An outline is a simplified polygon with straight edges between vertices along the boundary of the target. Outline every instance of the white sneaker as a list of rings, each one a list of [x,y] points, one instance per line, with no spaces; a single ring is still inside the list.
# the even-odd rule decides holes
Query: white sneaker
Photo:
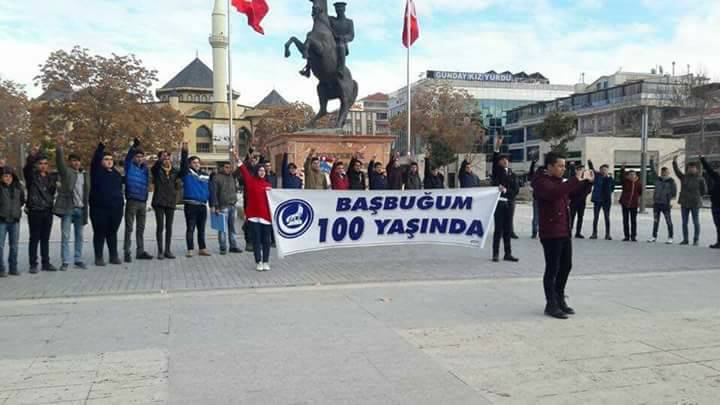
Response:
[[[257,263],[256,267],[256,271],[260,272],[264,271],[264,267],[262,263]]]
[[[263,271],[268,271],[270,270],[270,266],[269,263],[263,263]]]
[[[667,240],[666,244],[671,245],[674,243],[673,239],[671,238],[672,239],[668,239],[668,242]]]
[[[651,238],[646,242],[650,243],[654,243],[656,242],[656,238]]]

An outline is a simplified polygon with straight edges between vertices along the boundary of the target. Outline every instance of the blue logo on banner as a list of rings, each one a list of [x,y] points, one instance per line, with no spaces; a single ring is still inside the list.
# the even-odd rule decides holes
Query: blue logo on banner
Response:
[[[284,239],[294,239],[299,237],[306,233],[312,225],[314,217],[314,212],[311,206],[306,201],[296,199],[286,201],[279,205],[275,213],[274,220],[278,232]]]

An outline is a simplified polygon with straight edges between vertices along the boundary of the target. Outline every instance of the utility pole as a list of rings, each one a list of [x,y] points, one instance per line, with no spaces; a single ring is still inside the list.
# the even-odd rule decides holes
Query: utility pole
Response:
[[[646,105],[642,117],[641,140],[641,183],[643,188],[641,196],[640,207],[640,211],[642,214],[646,213],[646,201],[647,179],[647,167],[648,161],[647,157],[648,149],[649,111],[649,107]]]

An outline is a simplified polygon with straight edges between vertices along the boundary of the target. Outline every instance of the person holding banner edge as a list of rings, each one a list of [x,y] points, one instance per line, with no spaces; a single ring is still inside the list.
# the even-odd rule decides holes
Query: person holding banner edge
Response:
[[[546,264],[543,282],[546,299],[545,315],[559,319],[565,319],[576,312],[566,304],[565,290],[569,275],[572,268],[572,245],[569,207],[571,194],[588,194],[595,179],[594,171],[584,171],[582,175],[573,177],[566,181],[563,177],[566,169],[565,160],[562,156],[554,152],[550,152],[546,157],[545,167],[538,170],[532,181],[532,186],[538,203],[539,213],[539,234],[544,252]]]
[[[258,166],[255,174],[251,173],[245,164],[235,156],[238,163],[238,168],[244,179],[245,185],[246,199],[245,212],[247,220],[252,229],[254,254],[256,265],[256,271],[261,272],[270,270],[269,257],[272,241],[272,232],[271,217],[267,193],[272,188],[267,178],[265,167],[262,165]]]
[[[501,196],[496,209],[494,219],[495,231],[493,237],[493,262],[499,262],[500,241],[503,240],[504,250],[504,261],[513,262],[517,262],[520,260],[512,255],[511,239],[512,233],[512,219],[511,204],[519,192],[519,187],[514,175],[509,168],[509,160],[508,156],[500,154],[500,149],[503,142],[503,137],[498,136],[495,143],[495,151],[493,155],[492,177],[492,184],[500,189]]]

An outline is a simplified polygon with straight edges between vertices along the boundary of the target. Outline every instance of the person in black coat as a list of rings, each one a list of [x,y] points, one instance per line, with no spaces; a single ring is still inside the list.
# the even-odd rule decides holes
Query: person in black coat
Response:
[[[178,199],[178,192],[180,183],[179,172],[172,164],[170,152],[161,150],[158,154],[158,160],[153,166],[151,171],[154,187],[154,191],[151,204],[155,213],[156,221],[156,225],[157,259],[175,259],[175,255],[171,252],[172,236],[172,231],[174,219],[174,214]]]
[[[359,159],[358,154],[354,154],[350,162],[347,173],[350,185],[350,190],[366,190],[366,178],[365,174],[362,170],[363,164]],[[369,167],[368,172],[373,168]]]
[[[440,172],[440,168],[437,164],[433,162],[429,152],[426,154],[425,163],[424,176],[423,185],[425,190],[432,189],[441,189],[445,188],[444,177],[442,173]]]
[[[26,207],[30,234],[29,247],[29,253],[30,273],[34,274],[38,272],[38,246],[40,247],[42,266],[42,271],[57,271],[57,268],[50,263],[49,252],[49,241],[52,229],[54,203],[58,178],[49,171],[48,157],[40,153],[39,146],[34,146],[27,158],[26,164],[23,169],[27,191],[27,202]]]
[[[90,216],[94,233],[93,240],[96,266],[105,266],[104,255],[104,244],[108,245],[110,263],[117,265],[122,264],[118,252],[118,244],[117,233],[123,218],[124,201],[123,194],[123,177],[114,166],[114,160],[112,154],[106,151],[104,143],[100,143],[95,151],[91,164],[91,187],[89,203],[90,207]]]
[[[480,187],[481,183],[479,178],[474,172],[473,174],[471,163],[467,159],[463,160],[458,176],[461,188],[471,188]]]
[[[501,192],[501,196],[496,209],[494,218],[495,228],[493,240],[493,262],[499,262],[499,257],[500,241],[503,240],[504,250],[504,261],[516,262],[520,261],[512,255],[511,239],[512,237],[512,210],[511,206],[519,192],[519,186],[516,177],[509,167],[509,157],[505,155],[500,154],[500,147],[502,146],[503,138],[498,136],[495,146],[495,151],[493,155],[493,163],[491,177],[493,186],[497,186]]]

